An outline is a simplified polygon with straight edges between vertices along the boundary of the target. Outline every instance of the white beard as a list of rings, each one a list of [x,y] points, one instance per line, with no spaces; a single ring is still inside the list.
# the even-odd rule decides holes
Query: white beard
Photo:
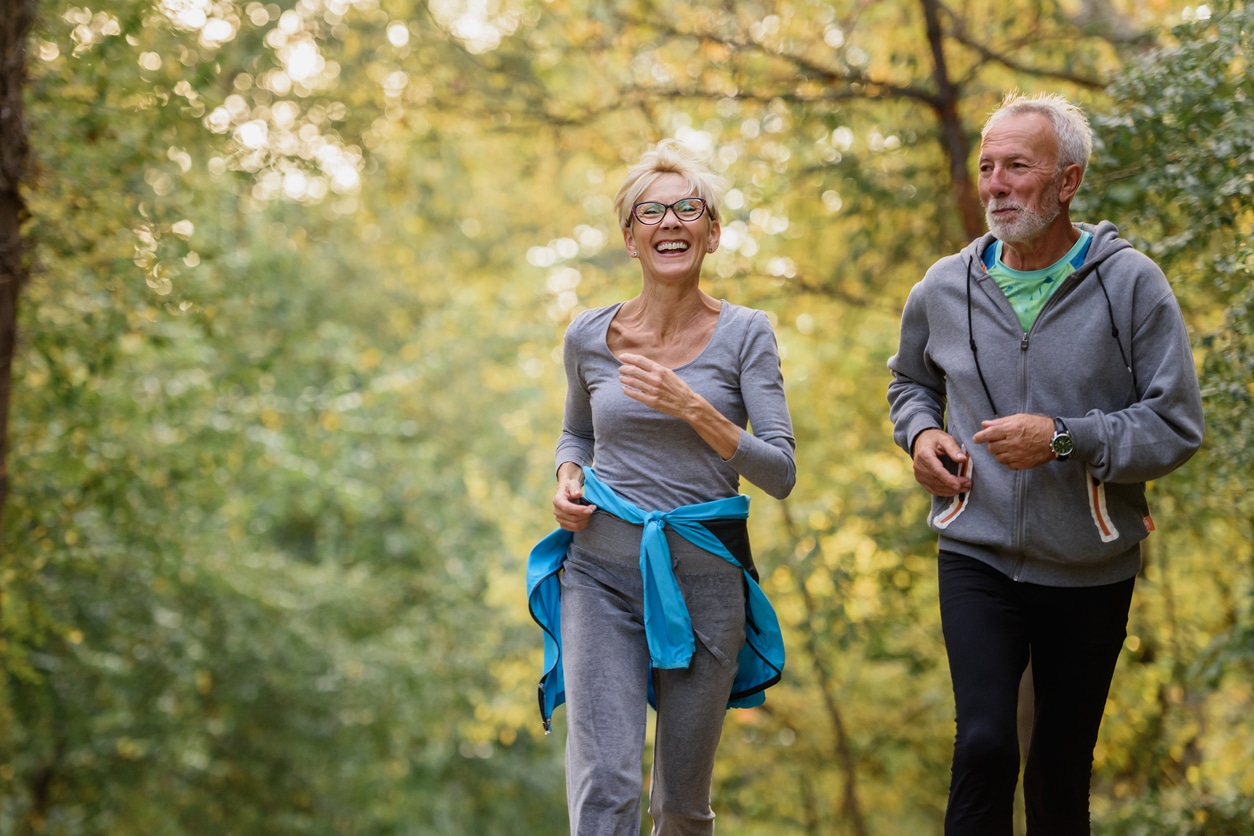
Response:
[[[1018,203],[994,199],[989,202],[986,208],[986,221],[990,231],[1002,242],[1017,243],[1029,241],[1043,233],[1061,212],[1061,207],[1054,199],[1048,202],[1053,205],[1051,210],[1039,211],[1031,209]],[[1003,220],[994,216],[994,211],[1007,208],[1020,210],[1012,219]]]
[[[986,205],[986,223],[995,237],[1004,242],[1019,243],[1030,241],[1041,235],[1060,214],[1062,209],[1059,199],[1059,188],[1057,182],[1051,182],[1040,198],[1039,204],[1046,209],[1031,209],[1021,203],[1009,200],[991,199]],[[994,210],[1013,209],[1020,210],[1012,220],[1003,220],[994,217]]]

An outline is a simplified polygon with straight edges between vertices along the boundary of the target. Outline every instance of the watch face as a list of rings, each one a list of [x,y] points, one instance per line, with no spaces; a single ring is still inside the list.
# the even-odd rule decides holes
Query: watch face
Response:
[[[1070,455],[1073,450],[1073,442],[1070,435],[1062,434],[1057,434],[1051,441],[1051,448],[1058,457],[1062,458]]]

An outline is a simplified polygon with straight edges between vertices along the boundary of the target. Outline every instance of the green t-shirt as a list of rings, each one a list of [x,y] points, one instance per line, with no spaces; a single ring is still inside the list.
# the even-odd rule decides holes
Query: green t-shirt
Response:
[[[1066,255],[1048,267],[1031,271],[1019,271],[1006,266],[1002,260],[1002,241],[997,241],[994,246],[993,261],[988,272],[1005,294],[1016,314],[1025,333],[1029,331],[1043,307],[1055,291],[1075,269],[1083,264],[1093,235],[1089,232],[1081,231],[1080,237]]]

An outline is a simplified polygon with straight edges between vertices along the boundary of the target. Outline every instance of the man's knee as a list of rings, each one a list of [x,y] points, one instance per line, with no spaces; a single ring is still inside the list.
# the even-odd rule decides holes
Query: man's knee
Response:
[[[975,721],[960,726],[955,746],[954,763],[955,770],[987,776],[1008,776],[1012,784],[1017,778],[1019,763],[1019,752],[1016,727],[1012,724],[1008,725]]]

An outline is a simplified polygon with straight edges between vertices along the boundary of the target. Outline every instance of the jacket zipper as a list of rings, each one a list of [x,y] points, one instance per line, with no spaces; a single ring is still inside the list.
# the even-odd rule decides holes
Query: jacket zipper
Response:
[[[1019,345],[1020,351],[1020,402],[1026,410],[1035,406],[1027,401],[1031,389],[1028,378],[1028,363],[1027,352],[1030,346],[1030,330],[1036,329],[1040,321],[1067,291],[1072,286],[1079,282],[1075,274],[1079,271],[1074,270],[1064,280],[1062,284],[1046,302],[1029,330],[1024,332]],[[1016,515],[1015,538],[1014,547],[1018,555],[1018,559],[1011,576],[1013,580],[1019,581],[1027,561],[1026,534],[1025,528],[1027,497],[1027,484],[1029,477],[1029,471],[1021,471],[1016,474],[1015,509]]]
[[[1026,564],[1026,536],[1025,527],[1027,496],[1027,471],[1017,471],[1015,481],[1015,518],[1014,547],[1018,557],[1011,578],[1016,581],[1021,580],[1023,568]],[[1019,401],[1026,409],[1028,405],[1027,400],[1029,390],[1027,356],[1029,345],[1029,332],[1024,332],[1020,344],[1020,386]]]

